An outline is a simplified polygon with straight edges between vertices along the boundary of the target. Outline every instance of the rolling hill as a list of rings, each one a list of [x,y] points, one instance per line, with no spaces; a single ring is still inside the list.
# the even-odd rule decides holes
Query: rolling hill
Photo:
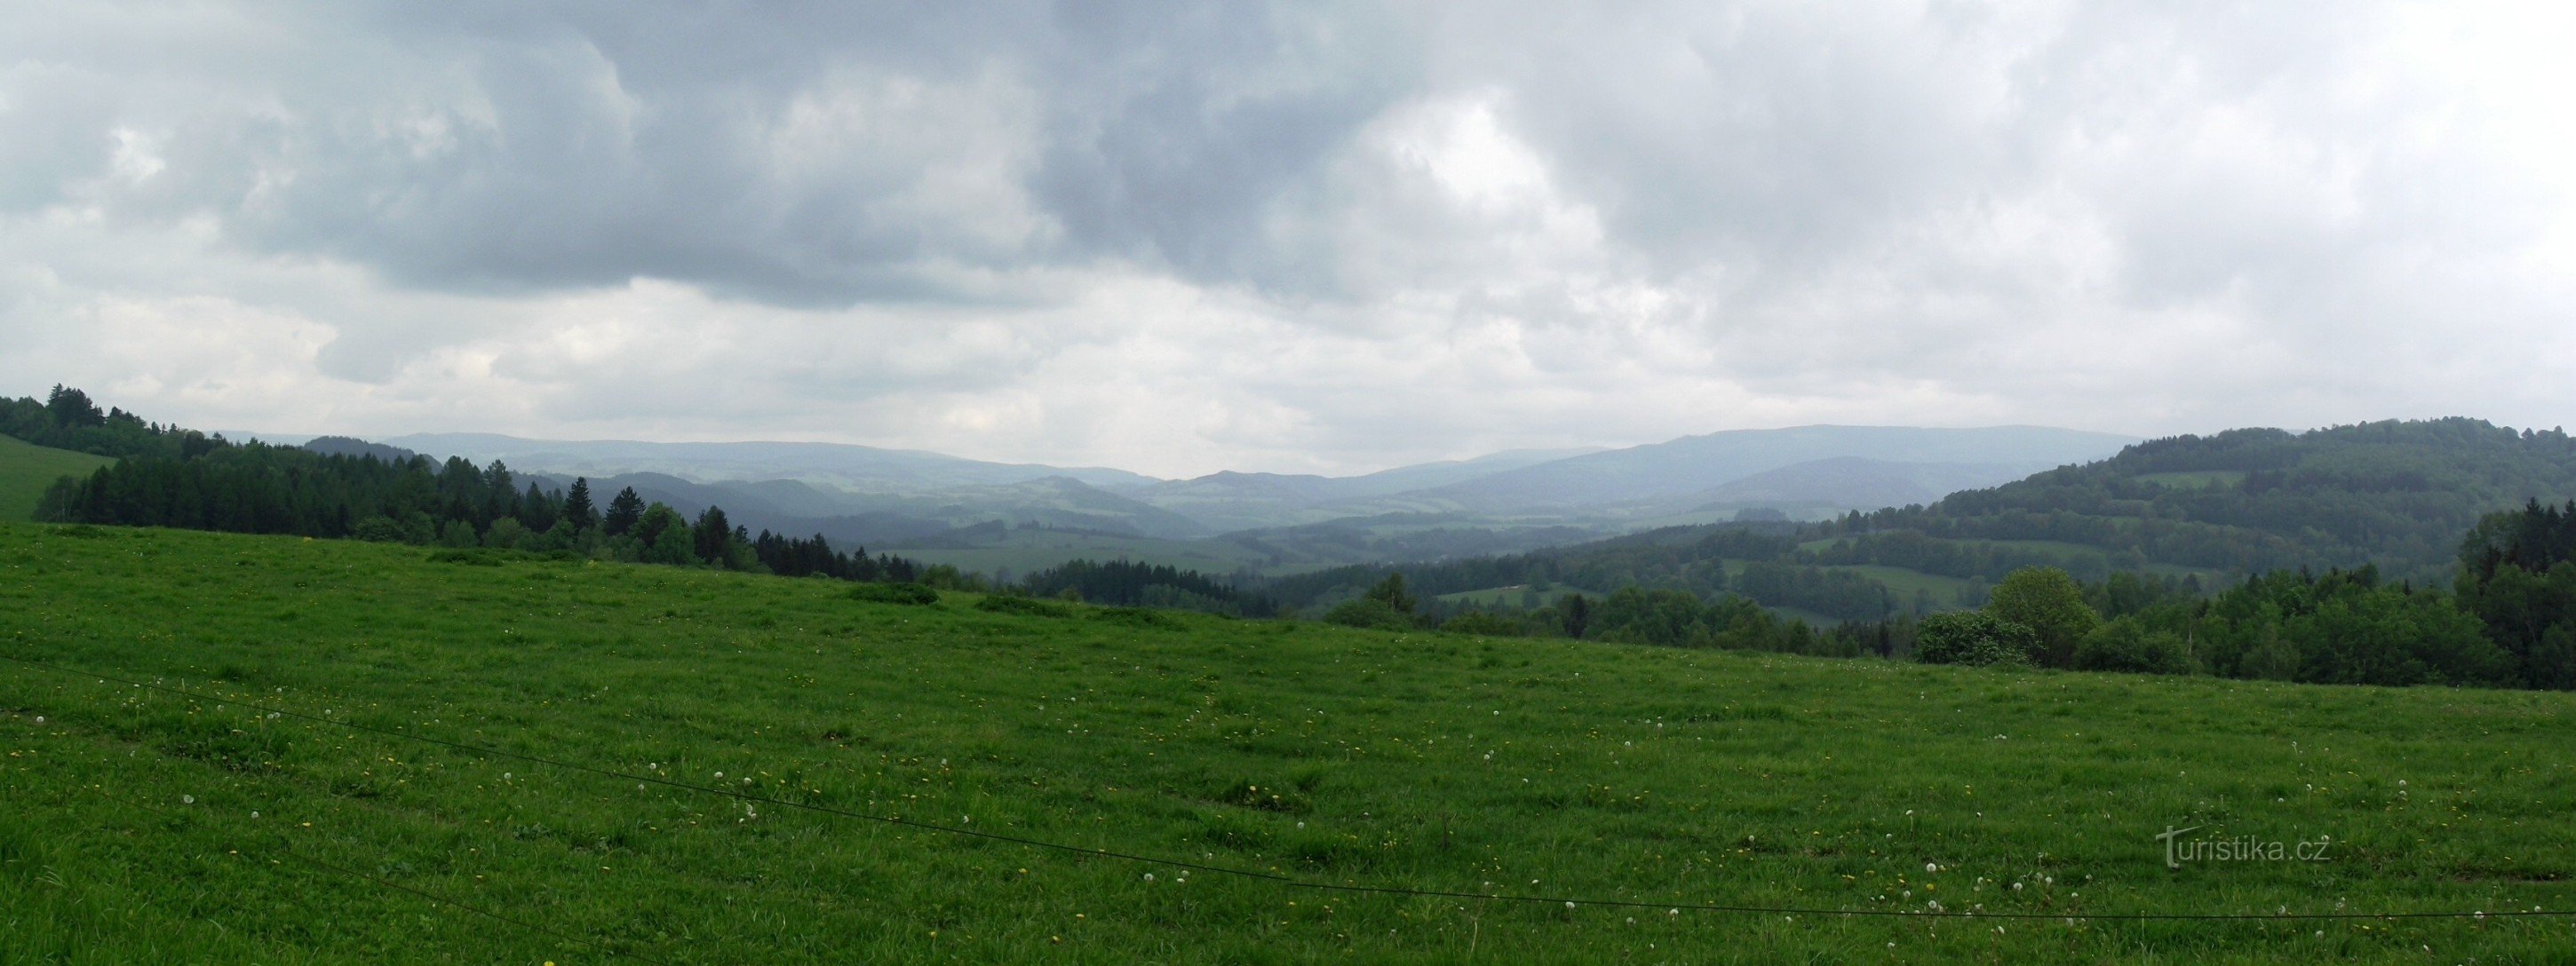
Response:
[[[1945,539],[2048,541],[2090,547],[2128,562],[2238,572],[2304,567],[2319,569],[2375,563],[2389,576],[2446,585],[2463,533],[2485,513],[2576,498],[2576,441],[2560,431],[2518,431],[2467,418],[2366,423],[2294,433],[2276,429],[2241,429],[2209,436],[2182,436],[2139,443],[2104,461],[2050,471],[1998,487],[1955,493],[1926,509],[1881,512],[1853,522],[1864,543],[1872,532],[1914,532]]]

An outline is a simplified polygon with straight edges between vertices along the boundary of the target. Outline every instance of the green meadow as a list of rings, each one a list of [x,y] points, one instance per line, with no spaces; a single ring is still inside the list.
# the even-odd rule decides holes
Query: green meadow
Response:
[[[44,492],[57,480],[66,476],[85,476],[101,466],[115,461],[105,457],[34,445],[0,434],[0,521],[25,521],[31,519]]]
[[[0,963],[1591,962],[2563,962],[2576,947],[2576,919],[2501,913],[2576,910],[2576,696],[2559,693],[2367,688],[1975,669],[1340,628],[1086,607],[995,613],[956,593],[925,607],[858,601],[843,582],[208,533],[0,524],[0,899]],[[2323,860],[2167,861],[2158,832],[2195,826],[2184,841],[2321,843]],[[1185,861],[1192,869],[966,836],[964,830]],[[2122,916],[2340,913],[2341,919],[2139,920]],[[1316,885],[1425,890],[1496,898],[1321,890]],[[299,714],[438,740],[441,745],[297,718]],[[2375,918],[2474,910],[2486,918]]]

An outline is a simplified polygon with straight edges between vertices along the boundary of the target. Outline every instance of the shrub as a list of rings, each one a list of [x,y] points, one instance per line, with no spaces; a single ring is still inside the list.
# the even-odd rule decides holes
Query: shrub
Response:
[[[2071,663],[2077,644],[2100,625],[2100,617],[2084,602],[2082,586],[2064,571],[2051,567],[2025,567],[2009,573],[1993,592],[1985,610],[1994,617],[2029,628],[2036,636],[2037,645],[2030,654],[2033,661],[2061,668]]]
[[[1070,617],[1074,612],[1073,606],[1064,603],[1023,597],[992,595],[975,602],[975,609],[988,612],[1059,618]]]
[[[938,592],[924,585],[913,583],[862,583],[852,589],[848,595],[854,599],[871,602],[913,606],[935,605],[939,600]]]
[[[1387,630],[1410,630],[1416,626],[1411,615],[1400,612],[1384,600],[1376,597],[1362,597],[1343,603],[1326,612],[1322,618],[1325,622],[1353,627]]]
[[[2086,670],[2166,674],[2189,674],[2198,668],[2184,640],[2169,631],[2144,631],[2137,621],[2124,618],[2105,625],[2086,635],[2078,644],[2073,655],[2073,667]]]
[[[1953,612],[1926,617],[1919,626],[1915,654],[1917,660],[1926,663],[1978,665],[2015,664],[2028,663],[2039,647],[2038,636],[2027,626],[1979,612]]]

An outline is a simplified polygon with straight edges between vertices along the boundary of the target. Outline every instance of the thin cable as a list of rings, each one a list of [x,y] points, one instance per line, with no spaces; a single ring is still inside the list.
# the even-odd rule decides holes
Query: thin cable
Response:
[[[658,966],[673,966],[667,962],[636,953],[618,949],[596,941],[557,930],[537,923],[517,919],[452,898],[323,861],[294,849],[291,845],[282,845],[274,853],[322,870],[361,880],[510,925],[540,933],[565,942],[576,944],[609,956],[622,957]],[[139,800],[117,798],[101,789],[100,793],[114,800],[168,816],[181,814]]]
[[[2,654],[0,659],[60,673],[157,691],[201,701],[227,702],[287,717],[440,746],[484,756],[507,758],[558,768],[846,818],[1070,853],[1243,878],[1320,891],[1554,905],[1683,910],[1708,912],[1856,917],[1992,919],[1996,920],[2269,921],[2395,919],[2451,919],[2576,916],[2576,910],[2558,911],[2228,914],[2222,913],[2064,913],[1888,910],[1750,906],[1468,892],[1324,882],[1274,873],[1089,847],[888,816],[880,816],[645,775],[475,745],[263,705],[253,702],[72,669]]]

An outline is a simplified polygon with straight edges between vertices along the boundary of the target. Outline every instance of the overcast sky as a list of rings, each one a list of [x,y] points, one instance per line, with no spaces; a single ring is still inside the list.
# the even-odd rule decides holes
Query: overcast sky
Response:
[[[2576,13],[2566,4],[2320,2],[1255,4],[1107,3],[200,3],[0,3],[0,393],[37,395],[61,381],[156,420],[281,432],[489,431],[560,438],[828,440],[1188,476],[1220,469],[1348,472],[1508,448],[1641,443],[1714,430],[1823,422],[1954,426],[2033,423],[2150,435],[2460,414],[2540,428],[2576,421]]]

